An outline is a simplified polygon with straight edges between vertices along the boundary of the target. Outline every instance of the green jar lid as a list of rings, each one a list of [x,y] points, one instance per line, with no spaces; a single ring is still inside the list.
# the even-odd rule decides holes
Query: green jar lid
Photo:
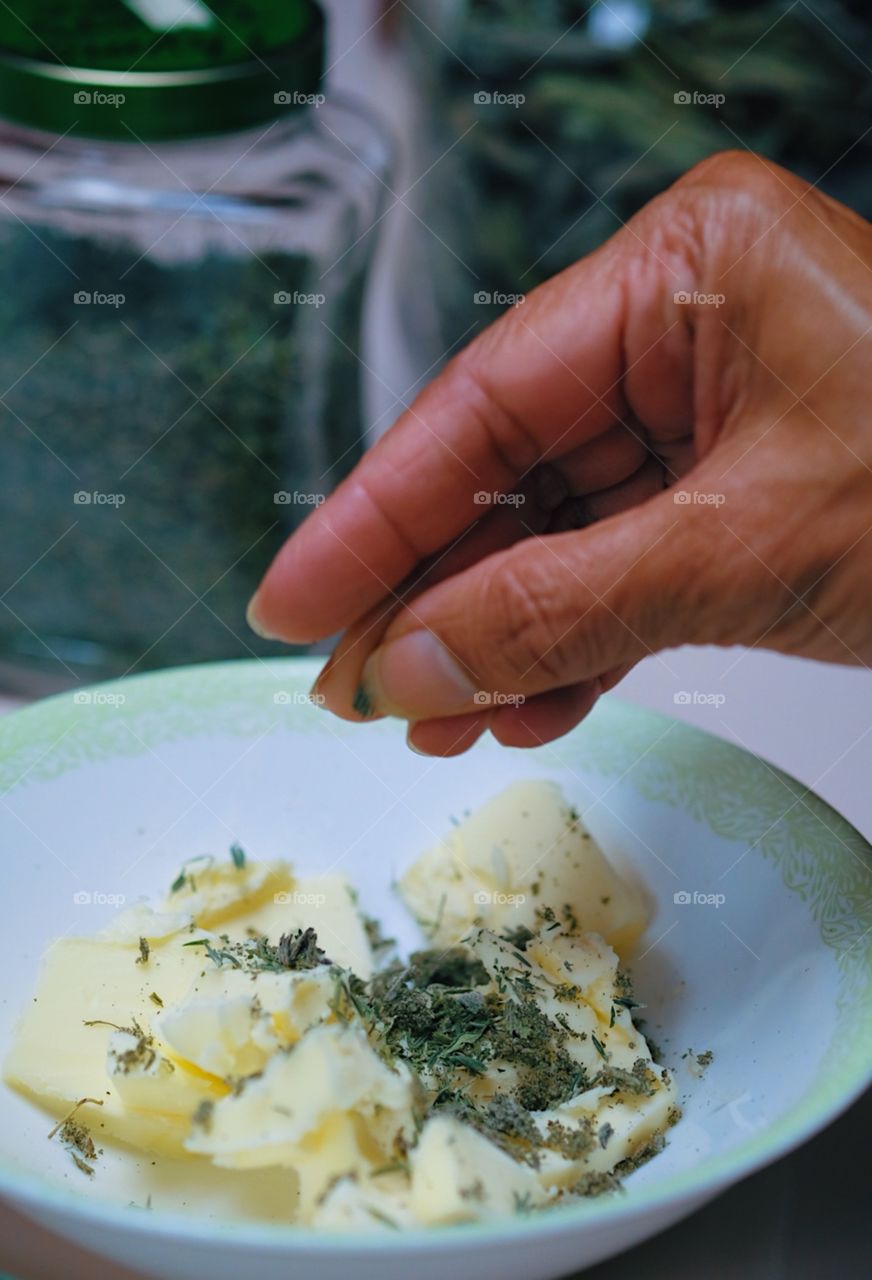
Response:
[[[208,0],[110,0],[16,0],[14,7],[0,5],[0,116],[47,132],[117,140],[169,140],[238,130],[317,103],[323,74],[325,39],[323,14],[317,0]]]

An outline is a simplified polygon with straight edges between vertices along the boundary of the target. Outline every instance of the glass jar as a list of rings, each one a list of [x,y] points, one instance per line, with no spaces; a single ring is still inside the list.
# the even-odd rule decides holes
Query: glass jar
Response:
[[[601,244],[642,206],[700,160],[721,149],[750,148],[786,166],[868,217],[872,214],[872,136],[863,128],[872,106],[872,24],[862,0],[814,0],[794,6],[773,0],[599,0],[591,5],[569,0],[411,0],[403,14],[404,45],[421,98],[421,177],[412,190],[419,221],[407,220],[403,280],[410,284],[400,303],[421,370],[492,321],[516,299]],[[432,291],[434,305],[427,311],[419,301]]]
[[[327,101],[318,89],[324,48],[307,28],[307,43],[258,53],[257,63],[224,65],[203,96],[205,54],[187,80],[176,71],[74,70],[53,108],[25,86],[0,92],[0,285],[0,416],[4,535],[0,543],[0,680],[20,689],[43,689],[167,664],[274,652],[246,629],[244,607],[268,561],[290,531],[356,461],[362,449],[359,349],[362,293],[389,167],[389,146],[379,127],[354,104]],[[198,32],[187,30],[183,48],[188,67]],[[269,16],[275,5],[232,5]],[[156,96],[140,77],[165,82]],[[7,118],[22,105],[27,124]]]

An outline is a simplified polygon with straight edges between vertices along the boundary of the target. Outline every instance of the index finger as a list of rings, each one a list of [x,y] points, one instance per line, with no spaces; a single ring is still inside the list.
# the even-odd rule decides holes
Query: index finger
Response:
[[[251,603],[249,617],[256,630],[295,643],[312,643],[344,628],[393,591],[421,560],[451,543],[483,513],[479,494],[508,491],[539,459],[553,460],[602,432],[620,416],[625,284],[634,242],[619,248],[624,232],[603,248],[540,287],[525,302],[501,317],[438,375],[322,506],[316,508],[279,551]]]

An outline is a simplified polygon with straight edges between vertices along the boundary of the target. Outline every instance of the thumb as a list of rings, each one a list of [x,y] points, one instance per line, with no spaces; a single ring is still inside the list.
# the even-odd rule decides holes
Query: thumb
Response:
[[[363,668],[356,706],[414,720],[456,715],[493,705],[497,694],[535,695],[591,679],[664,648],[685,643],[749,643],[766,629],[760,602],[772,599],[772,578],[761,559],[737,529],[748,522],[736,504],[753,520],[753,496],[746,487],[729,494],[698,485],[677,491],[668,490],[641,505],[588,528],[545,537],[535,536],[483,560],[425,592],[397,614]]]

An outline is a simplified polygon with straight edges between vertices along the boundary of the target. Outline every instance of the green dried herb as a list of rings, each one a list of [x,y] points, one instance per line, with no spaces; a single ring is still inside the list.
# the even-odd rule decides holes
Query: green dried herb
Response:
[[[358,357],[364,270],[372,241],[362,220],[377,204],[358,180],[343,198],[338,167],[356,162],[332,137],[324,161],[318,157],[318,128],[305,151],[314,210],[345,199],[345,211],[319,249],[303,226],[310,209],[287,208],[281,232],[262,216],[230,214],[223,248],[216,248],[197,198],[170,218],[154,191],[155,203],[132,216],[117,205],[111,238],[101,232],[103,213],[77,220],[70,209],[37,214],[38,240],[26,213],[41,206],[40,186],[26,209],[20,203],[0,218],[0,385],[9,390],[0,411],[5,475],[4,518],[17,535],[0,545],[0,579],[17,587],[9,610],[0,611],[0,643],[6,660],[30,672],[89,681],[188,662],[277,655],[288,649],[253,635],[244,622],[246,600],[289,533],[312,507],[290,501],[293,493],[327,493],[363,453]],[[125,295],[124,307],[74,305],[77,288]],[[78,490],[122,496],[124,506],[73,505]],[[289,297],[326,292],[326,306],[273,304],[277,288]],[[38,378],[22,378],[60,334],[65,336]],[[384,147],[367,145],[374,197]],[[37,522],[32,477],[39,473],[46,487]],[[228,201],[227,185],[207,198],[244,209],[247,198]],[[246,181],[253,192],[263,160],[252,160]],[[32,283],[26,303],[13,281]],[[95,172],[83,150],[81,174]],[[126,6],[112,3],[113,22]],[[154,216],[154,236],[141,231]],[[318,279],[333,264],[329,281]]]
[[[432,938],[437,934],[441,926],[443,916],[446,903],[446,895],[443,893],[440,897],[435,917],[432,920],[424,917],[418,917],[417,922],[427,937]]]
[[[198,1105],[192,1117],[192,1122],[203,1129],[207,1134],[211,1131],[213,1119],[214,1107],[214,1102],[209,1099],[204,1099]]]
[[[372,1170],[369,1177],[377,1177],[393,1173],[408,1173],[409,1169],[409,1165],[408,1158],[402,1157],[397,1157],[389,1162]]]
[[[621,1189],[620,1177],[614,1173],[600,1172],[590,1172],[583,1175],[574,1185],[571,1189],[572,1195],[584,1197],[595,1197]]]
[[[170,890],[173,894],[179,892],[187,885],[192,892],[196,892],[196,883],[192,873],[187,869],[195,864],[206,863],[204,870],[208,870],[214,864],[214,858],[210,855],[199,855],[185,861],[178,875],[171,885]]]
[[[399,1229],[398,1223],[383,1212],[370,1205],[366,1205],[366,1210],[373,1218],[392,1229],[397,1230]]]
[[[220,946],[215,946],[210,938],[196,939],[181,945],[187,947],[202,946],[211,960],[220,968],[224,965],[250,973],[267,971],[304,970],[332,963],[317,945],[317,935],[314,929],[308,928],[281,935],[278,943],[273,945],[262,935],[233,942],[226,933],[219,936]]]
[[[306,928],[293,933],[281,935],[275,950],[276,959],[280,967],[286,969],[308,969],[331,963],[326,954],[317,944],[317,935],[314,929]]]
[[[134,1020],[129,1028],[120,1029],[135,1038],[135,1044],[130,1048],[120,1052],[114,1049],[110,1049],[110,1055],[114,1060],[120,1070],[126,1074],[135,1068],[147,1071],[153,1066],[157,1058],[157,1052],[154,1046],[154,1040],[152,1035],[144,1031],[140,1025]],[[172,1068],[172,1064],[167,1061],[167,1066]]]
[[[502,940],[507,942],[521,952],[525,950],[527,945],[535,936],[534,932],[524,925],[520,925],[512,929],[506,930],[501,936]]]
[[[858,120],[872,116],[872,25],[857,0],[760,0],[755,5],[727,0],[655,0],[618,9],[609,3],[578,4],[576,0],[457,0],[415,0],[404,23],[410,57],[422,101],[422,174],[414,193],[428,230],[420,229],[409,279],[431,280],[437,314],[430,349],[450,352],[506,309],[507,299],[530,290],[602,244],[643,205],[705,157],[729,147],[747,147],[799,173],[868,217],[872,216],[872,136],[858,136]],[[721,95],[716,104],[693,102],[692,94]]]
[[[550,1120],[547,1126],[548,1140],[546,1145],[570,1159],[578,1159],[584,1156],[594,1145],[592,1122],[586,1118],[578,1121],[576,1128],[571,1128],[556,1120]]]
[[[48,1135],[49,1141],[59,1135],[62,1143],[78,1169],[89,1177],[94,1175],[94,1166],[99,1154],[88,1129],[83,1123],[75,1118],[80,1108],[87,1104],[103,1106],[103,1101],[86,1097],[79,1100],[67,1115],[52,1128]]]
[[[637,1008],[644,1008],[645,1006],[631,997],[625,996],[615,996],[613,999],[613,1003],[621,1006],[629,1010]]]
[[[359,912],[369,944],[376,964],[381,964],[394,948],[396,944],[395,939],[385,936],[382,931],[381,925],[375,918],[361,912]]]
[[[416,951],[403,963],[396,957],[365,981],[347,969],[331,965],[333,989],[328,1006],[338,1020],[363,1027],[373,1047],[389,1065],[406,1064],[416,1079],[415,1123],[419,1130],[428,1113],[450,1114],[479,1132],[517,1161],[538,1169],[544,1151],[553,1151],[570,1160],[582,1160],[597,1144],[604,1149],[615,1132],[608,1122],[597,1128],[588,1116],[571,1123],[541,1116],[594,1086],[637,1096],[651,1095],[660,1083],[648,1059],[638,1058],[630,1070],[611,1066],[605,1044],[592,1032],[589,1038],[604,1064],[591,1079],[566,1046],[589,1035],[572,1029],[564,1011],[551,1018],[540,1003],[544,983],[563,1000],[581,1000],[579,987],[546,979],[525,953],[535,934],[526,927],[506,932],[499,954],[485,966],[470,945]],[[329,965],[312,928],[283,935],[275,945],[261,934],[235,942],[225,935],[190,940],[184,946],[200,946],[214,963],[254,974]],[[470,1091],[470,1083],[486,1074],[497,1080],[505,1072],[506,1088],[492,1096],[479,1100]],[[592,1195],[619,1185],[611,1175],[592,1175],[578,1183],[575,1194]],[[408,1168],[408,1154],[403,1141],[377,1173],[402,1172]],[[151,1039],[136,1024],[126,1029],[139,1037],[131,1057],[137,1063],[153,1052]],[[194,1123],[209,1128],[214,1104],[207,1100],[195,1112]],[[544,929],[573,926],[573,919],[563,926],[547,907],[540,913]],[[255,1075],[227,1081],[236,1096]],[[629,976],[618,975],[617,990],[629,991]],[[630,995],[615,996],[615,1005],[632,1000]],[[382,938],[374,922],[370,934],[377,941]],[[469,1197],[476,1195],[474,1184],[464,1190]]]
[[[459,1194],[462,1199],[468,1200],[483,1201],[485,1197],[485,1187],[482,1180],[479,1178],[467,1187],[460,1187]]]
[[[650,1096],[656,1091],[657,1085],[656,1077],[649,1062],[641,1058],[636,1060],[631,1071],[612,1065],[607,1065],[600,1070],[591,1082],[592,1087],[605,1086],[633,1095]]]
[[[375,707],[370,694],[363,684],[359,684],[354,694],[352,701],[352,709],[363,718],[369,718],[373,713]]]
[[[522,1215],[531,1214],[534,1210],[529,1191],[522,1195],[514,1191],[514,1210],[516,1214]]]

